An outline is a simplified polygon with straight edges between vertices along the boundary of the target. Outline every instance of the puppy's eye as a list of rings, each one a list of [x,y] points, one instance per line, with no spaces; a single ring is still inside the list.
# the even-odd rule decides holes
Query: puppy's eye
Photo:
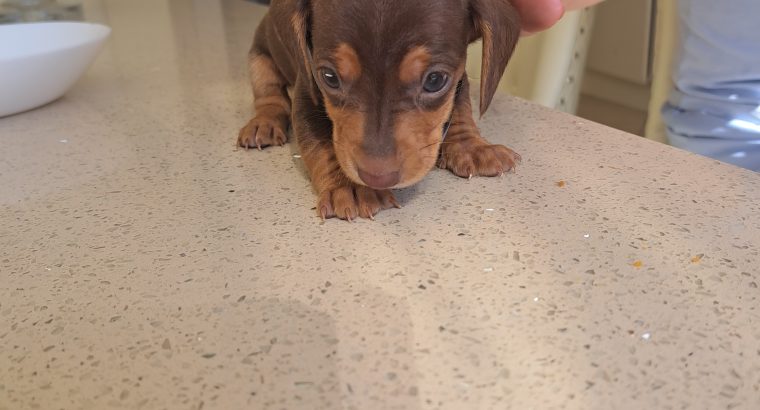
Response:
[[[326,85],[334,89],[338,89],[340,86],[340,80],[336,72],[331,69],[327,68],[323,68],[321,71],[321,75]]]
[[[433,72],[428,74],[423,85],[424,91],[431,93],[435,93],[440,91],[447,85],[448,81],[448,77],[445,73],[439,72]]]

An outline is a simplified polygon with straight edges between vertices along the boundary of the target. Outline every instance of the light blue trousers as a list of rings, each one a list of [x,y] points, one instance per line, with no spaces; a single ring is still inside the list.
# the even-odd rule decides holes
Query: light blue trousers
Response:
[[[664,120],[667,126],[670,143],[674,146],[760,172],[760,0],[679,0],[681,44],[673,72],[675,87],[663,109]]]

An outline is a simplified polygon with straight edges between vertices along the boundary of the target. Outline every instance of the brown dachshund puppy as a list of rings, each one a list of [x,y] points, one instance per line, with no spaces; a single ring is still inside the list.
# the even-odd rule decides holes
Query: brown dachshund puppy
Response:
[[[258,28],[249,56],[255,116],[239,133],[238,144],[246,148],[285,144],[290,123],[318,198],[316,210],[322,218],[338,217],[342,219],[371,218],[381,209],[398,206],[389,189],[407,187],[419,181],[437,164],[461,177],[497,176],[513,169],[520,156],[503,145],[492,145],[482,138],[473,120],[465,64],[468,44],[483,38],[483,51],[480,96],[480,114],[487,110],[518,39],[520,31],[518,15],[508,0],[273,0],[269,11]]]

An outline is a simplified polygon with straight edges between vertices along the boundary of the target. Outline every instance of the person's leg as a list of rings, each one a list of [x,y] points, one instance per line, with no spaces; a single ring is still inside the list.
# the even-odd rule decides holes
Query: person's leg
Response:
[[[760,14],[760,1],[754,0],[679,0],[679,10],[681,29],[681,48],[674,67],[674,82],[676,87],[662,111],[667,127],[671,145],[760,172],[760,43],[757,39],[757,18]]]

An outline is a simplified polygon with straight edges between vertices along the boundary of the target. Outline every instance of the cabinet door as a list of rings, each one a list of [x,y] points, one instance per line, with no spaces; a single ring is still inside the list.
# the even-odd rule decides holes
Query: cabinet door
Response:
[[[609,0],[600,4],[596,10],[595,25],[590,48],[587,65],[588,69],[629,82],[640,85],[648,85],[651,75],[651,53],[653,37],[653,20],[654,0]]]

